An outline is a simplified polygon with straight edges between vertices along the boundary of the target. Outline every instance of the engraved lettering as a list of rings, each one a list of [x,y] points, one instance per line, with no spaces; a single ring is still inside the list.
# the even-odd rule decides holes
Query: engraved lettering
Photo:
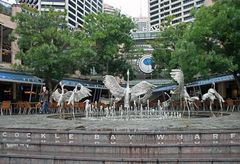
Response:
[[[165,136],[166,135],[157,135],[157,139],[159,140],[163,140]]]
[[[183,135],[181,134],[182,135],[177,135],[177,137],[179,140],[183,140]]]
[[[200,140],[200,135],[198,134],[197,133],[194,137],[195,140]]]
[[[14,135],[16,138],[20,136],[20,134],[19,133],[15,133],[15,135]]]
[[[26,136],[27,138],[31,138],[31,133],[27,133]]]
[[[74,139],[74,135],[73,134],[69,134],[69,139],[72,140]]]
[[[55,134],[55,139],[59,139],[61,137],[57,135],[59,134]]]
[[[134,135],[128,135],[130,140],[132,140],[133,136]]]
[[[112,142],[109,143],[111,144],[116,144],[116,142],[114,141]]]
[[[218,139],[218,134],[213,134],[213,139],[216,140]]]
[[[2,135],[3,137],[7,137],[7,132],[3,132]]]
[[[230,135],[231,139],[235,138],[236,137],[236,133],[231,133]]]
[[[116,139],[115,135],[111,135],[111,139],[110,137],[111,140],[116,140]]]
[[[95,134],[95,140],[98,140],[100,138],[98,134]]]
[[[232,140],[236,137],[236,133],[231,133],[230,136],[231,140],[230,141],[231,145],[233,143],[236,143]]]
[[[46,134],[45,133],[41,133],[41,138],[46,138]]]

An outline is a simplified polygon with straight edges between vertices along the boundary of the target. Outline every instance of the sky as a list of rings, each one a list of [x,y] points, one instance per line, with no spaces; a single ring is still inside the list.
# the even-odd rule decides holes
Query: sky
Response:
[[[148,0],[103,0],[104,3],[114,6],[114,7],[119,9],[123,12],[122,13],[132,17],[148,16]],[[15,0],[1,0],[3,1],[11,3],[15,3]]]
[[[0,0],[5,2],[12,3],[10,4],[17,2],[14,0]]]
[[[122,13],[132,17],[148,16],[148,0],[103,0],[104,3],[114,6],[114,7],[119,9],[123,12]]]

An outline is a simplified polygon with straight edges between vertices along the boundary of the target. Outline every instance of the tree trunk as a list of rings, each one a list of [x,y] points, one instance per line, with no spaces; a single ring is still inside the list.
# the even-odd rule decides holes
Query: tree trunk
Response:
[[[238,97],[240,94],[240,75],[239,77],[237,72],[234,72],[233,74],[238,88]]]

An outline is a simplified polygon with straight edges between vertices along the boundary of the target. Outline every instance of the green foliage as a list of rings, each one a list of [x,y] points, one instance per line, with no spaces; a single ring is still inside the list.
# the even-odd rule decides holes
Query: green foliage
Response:
[[[196,12],[195,17],[196,18],[192,25],[186,32],[184,35],[184,38],[177,43],[177,48],[173,56],[172,64],[178,64],[188,76],[190,78],[197,74],[203,75],[208,75],[212,73],[224,73],[229,72],[233,73],[239,71],[240,61],[240,42],[239,44],[240,36],[240,2],[236,0],[218,0],[213,6],[207,7],[203,7],[198,11]]]
[[[87,73],[94,65],[98,73],[107,74],[124,73],[131,66],[127,64],[125,56],[119,54],[124,53],[130,50],[133,44],[132,39],[130,35],[130,30],[134,28],[135,26],[131,19],[119,13],[111,14],[103,13],[99,13],[96,15],[90,14],[86,17],[85,22],[83,27],[83,31],[86,35],[87,39],[88,37],[91,48],[96,52],[95,55],[88,56],[87,60],[85,60],[85,67],[80,70]]]
[[[168,70],[175,67],[176,65],[171,62],[172,57],[172,53],[176,50],[176,45],[179,40],[181,40],[185,31],[188,26],[188,24],[186,23],[182,23],[175,26],[170,26],[171,19],[169,19],[162,27],[161,32],[160,32],[158,37],[155,41],[151,42],[152,47],[153,45],[154,50],[152,54],[153,56],[153,61],[155,66],[156,64],[156,69],[155,69],[157,73],[160,73],[167,69]]]
[[[229,72],[235,75],[240,71],[240,20],[240,1],[236,0],[218,0],[214,5],[207,7],[202,7],[198,10],[194,10],[195,21],[188,25],[179,25],[171,27],[167,26],[160,35],[157,41],[154,45],[155,50],[153,53],[154,61],[157,65],[159,69],[181,68],[182,69],[187,80],[192,79],[195,75],[206,76],[216,73],[225,73]]]
[[[61,80],[66,74],[74,71],[77,66],[78,62],[77,60],[85,49],[84,45],[80,44],[81,41],[78,33],[74,33],[68,29],[65,19],[65,13],[61,12],[55,11],[51,9],[47,12],[42,12],[41,14],[37,12],[28,10],[27,8],[23,8],[25,12],[16,13],[18,14],[12,19],[17,23],[17,27],[15,31],[17,35],[17,39],[20,51],[16,56],[16,58],[21,60],[23,64],[23,67],[27,67],[32,73],[44,79],[50,84],[54,78],[56,80]]]

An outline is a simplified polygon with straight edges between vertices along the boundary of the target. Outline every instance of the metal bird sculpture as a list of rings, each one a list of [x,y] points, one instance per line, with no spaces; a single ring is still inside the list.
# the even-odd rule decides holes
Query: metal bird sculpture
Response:
[[[62,110],[64,106],[64,103],[70,98],[71,94],[70,92],[65,92],[64,87],[65,85],[64,84],[60,82],[61,83],[59,83],[61,87],[61,91],[58,90],[60,89],[56,89],[52,94],[53,95],[51,95],[54,100],[55,101],[57,102],[57,106],[58,106],[60,110],[60,114],[62,114]]]
[[[215,83],[213,83],[213,87],[209,89],[207,93],[205,93],[202,97],[202,102],[206,101],[208,98],[210,101],[210,107],[209,105],[210,110],[213,115],[214,116],[215,116],[213,112],[212,111],[212,106],[214,102],[215,99],[217,99],[220,105],[221,111],[222,114],[223,108],[222,103],[225,102],[223,98],[215,89]]]
[[[129,83],[129,69],[127,72],[127,83],[125,88],[120,86],[116,79],[112,76],[110,75],[106,75],[103,82],[108,89],[109,89],[111,93],[115,98],[116,101],[118,101],[124,98],[124,107],[128,110],[130,107],[130,102],[133,101],[137,100],[140,101],[146,99],[146,97],[150,97],[155,86],[145,81],[143,81],[130,88]]]
[[[78,102],[84,98],[87,97],[91,96],[91,90],[90,90],[82,85],[83,84],[78,83],[75,87],[73,91],[69,91],[65,94],[69,94],[71,95],[67,101],[68,102],[67,104],[72,106],[73,116],[75,119],[75,113],[74,106],[75,102]],[[80,89],[77,88],[81,87],[80,88]]]
[[[184,109],[185,112],[185,106],[186,106],[188,110],[188,114],[190,118],[190,107],[188,107],[194,103],[194,101],[198,100],[200,99],[196,96],[192,97],[191,98],[187,91],[185,86],[184,85],[184,76],[183,72],[179,69],[172,69],[170,74],[173,79],[178,83],[178,85],[175,92],[179,95],[180,101],[183,100],[184,100],[184,105],[183,103]]]

